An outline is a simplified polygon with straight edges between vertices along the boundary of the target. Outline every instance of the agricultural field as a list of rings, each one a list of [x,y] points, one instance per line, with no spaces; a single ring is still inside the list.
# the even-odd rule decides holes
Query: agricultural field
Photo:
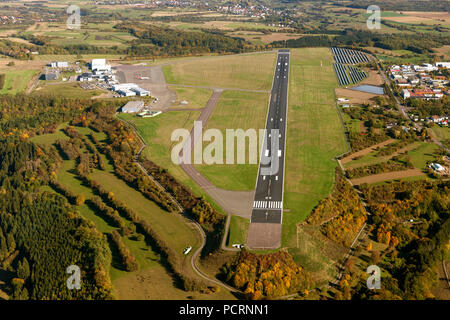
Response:
[[[343,128],[339,118],[335,103],[334,89],[338,86],[336,77],[333,71],[333,57],[330,49],[324,48],[291,49],[290,87],[287,126],[286,165],[285,189],[284,208],[288,210],[283,215],[283,246],[296,247],[296,224],[304,220],[321,199],[327,196],[332,189],[335,175],[336,162],[334,158],[346,151],[346,146]]]

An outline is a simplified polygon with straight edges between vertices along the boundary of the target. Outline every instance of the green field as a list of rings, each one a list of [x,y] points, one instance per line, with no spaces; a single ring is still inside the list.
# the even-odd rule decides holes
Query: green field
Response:
[[[415,168],[421,169],[425,169],[426,167],[427,161],[433,161],[435,158],[435,151],[439,148],[436,144],[432,143],[428,143],[424,142],[417,148],[416,149],[409,152],[408,153],[411,159],[411,161]]]
[[[432,132],[433,132],[435,137],[440,141],[442,141],[450,139],[450,128],[448,127],[443,127],[436,125],[435,124],[432,128]]]
[[[229,233],[227,241],[227,245],[230,246],[234,244],[245,244],[247,239],[247,235],[250,222],[249,220],[241,217],[232,215],[230,219],[230,226]]]
[[[263,90],[271,90],[276,53],[263,53],[261,54],[250,54],[227,56],[220,56],[203,59],[180,61],[163,67],[164,74],[168,84],[179,84],[226,88],[250,89]]]
[[[22,92],[26,89],[27,85],[32,78],[32,77],[36,75],[38,71],[34,70],[8,70],[6,71],[0,71],[2,73],[6,75],[5,80],[4,87],[0,90],[0,94],[16,94]]]
[[[359,167],[367,165],[372,165],[377,163],[384,162],[393,157],[393,155],[383,156],[377,156],[378,150],[375,150],[363,156],[362,158],[345,163],[344,166],[346,168],[352,168]],[[408,155],[412,152],[422,144],[419,142],[414,142],[404,147],[408,149]]]
[[[170,86],[169,89],[175,92],[177,96],[177,101],[173,105],[173,107],[178,108],[184,108],[195,109],[204,108],[212,94],[212,90],[208,89],[198,88],[184,87]],[[179,103],[183,101],[187,101],[189,103],[185,105]]]
[[[78,83],[73,83],[51,84],[47,84],[45,83],[35,90],[34,93],[39,94],[54,95],[74,98],[74,97],[82,99],[88,99],[98,95],[105,92],[97,89],[91,90],[85,90],[80,87]]]
[[[154,118],[141,118],[134,115],[126,114],[119,114],[119,118],[125,120],[131,124],[137,129],[139,133],[147,143],[147,147],[144,151],[145,156],[163,168],[167,169],[169,173],[186,186],[195,194],[199,196],[204,196],[219,212],[223,213],[223,211],[204,190],[199,187],[180,167],[172,162],[171,157],[171,150],[176,143],[171,141],[171,134],[176,129],[184,128],[188,130],[192,129],[194,122],[200,115],[200,111],[175,111],[164,113]]]
[[[67,140],[70,138],[61,130],[64,128],[69,124],[67,122],[62,124],[57,127],[54,133],[50,134],[48,134],[38,135],[31,138],[31,141],[35,143],[45,145],[49,145],[53,144],[56,140]]]
[[[296,247],[296,224],[304,220],[318,203],[332,191],[337,163],[333,158],[346,151],[345,137],[335,104],[334,88],[338,86],[332,67],[333,58],[330,50],[326,48],[307,48],[291,50],[290,82],[287,133],[284,208],[290,211],[283,213],[283,231],[282,246]]]
[[[361,120],[357,119],[352,119],[347,113],[341,112],[343,120],[344,120],[346,126],[350,133],[351,132],[356,133],[360,133],[361,131]]]
[[[264,129],[267,112],[269,98],[269,94],[263,93],[255,93],[232,91],[226,91],[222,95],[211,117],[208,121],[205,129],[219,129],[224,137],[226,136],[226,129],[242,129],[245,131],[249,129],[255,129],[259,135],[259,129]],[[237,158],[237,153],[246,152],[246,164],[230,164],[196,165],[197,170],[216,186],[223,189],[240,191],[245,190],[254,190],[258,168],[258,164],[249,164],[249,148],[247,142],[245,150],[237,151],[237,143],[235,140],[235,161]],[[259,152],[254,157],[259,163]],[[204,148],[210,143],[204,142],[203,144]],[[226,144],[224,141],[224,153],[226,150]],[[223,163],[227,160],[223,156]]]

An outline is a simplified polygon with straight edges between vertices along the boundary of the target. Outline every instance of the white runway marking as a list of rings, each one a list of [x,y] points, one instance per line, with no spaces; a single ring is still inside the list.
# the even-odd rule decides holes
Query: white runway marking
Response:
[[[258,209],[281,209],[283,208],[282,203],[282,201],[254,201],[254,203],[253,208]]]

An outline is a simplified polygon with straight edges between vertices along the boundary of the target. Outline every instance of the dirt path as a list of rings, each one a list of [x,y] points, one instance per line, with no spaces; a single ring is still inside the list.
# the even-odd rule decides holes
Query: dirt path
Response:
[[[391,139],[389,139],[380,143],[367,148],[354,153],[340,160],[342,164],[344,164],[353,160],[358,157],[363,156],[371,152],[377,148],[377,147],[381,147],[392,143],[396,141],[397,140]]]
[[[423,170],[417,169],[410,169],[408,170],[391,172],[378,174],[355,179],[352,179],[351,182],[354,185],[359,185],[365,183],[369,183],[367,184],[390,180],[399,179],[410,177],[419,176],[425,176],[427,175],[421,171]]]

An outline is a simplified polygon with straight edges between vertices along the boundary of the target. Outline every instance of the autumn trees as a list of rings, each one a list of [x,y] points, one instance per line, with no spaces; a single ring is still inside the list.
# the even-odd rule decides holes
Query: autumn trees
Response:
[[[256,299],[275,297],[279,297],[290,294],[309,289],[311,284],[309,274],[304,269],[297,265],[290,254],[285,249],[274,253],[257,255],[249,252],[243,248],[235,262],[226,264],[222,269],[223,277],[235,287],[243,291],[251,299]]]
[[[355,191],[347,181],[340,170],[336,168],[336,179],[335,186],[330,196],[322,200],[307,219],[307,222],[312,225],[318,226],[321,232],[330,239],[349,248],[355,236],[367,219],[366,213]]]

